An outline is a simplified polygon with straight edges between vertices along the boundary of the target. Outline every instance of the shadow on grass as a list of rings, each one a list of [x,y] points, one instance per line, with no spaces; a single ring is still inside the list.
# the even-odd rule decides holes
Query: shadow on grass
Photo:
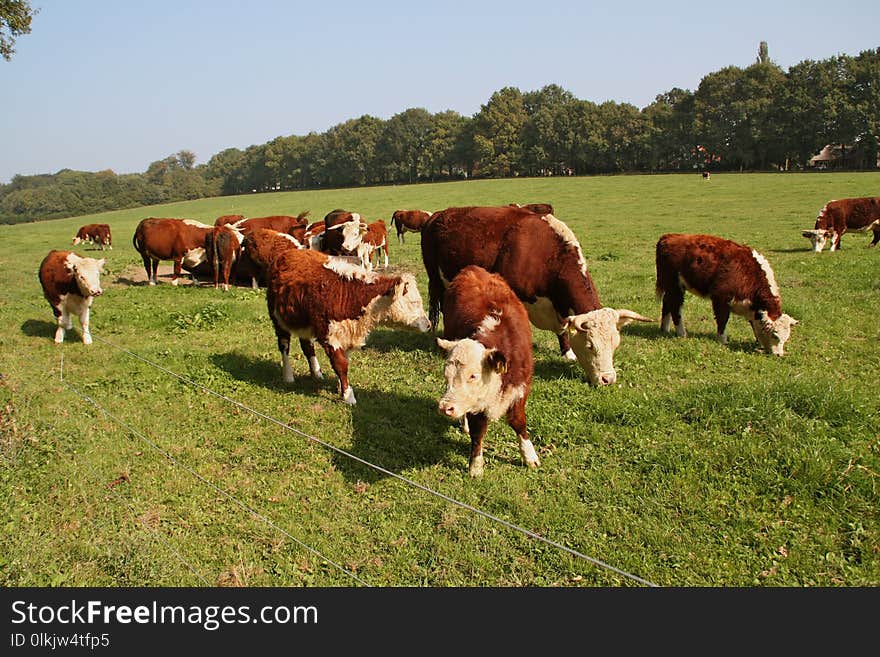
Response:
[[[57,328],[57,322],[53,322],[31,319],[27,319],[21,326],[22,333],[30,337],[49,337],[54,339],[55,331]]]
[[[812,253],[812,248],[801,248],[775,249],[766,249],[766,253],[782,254],[801,253],[805,254]]]
[[[357,404],[351,407],[352,429],[352,453],[369,462],[395,473],[444,464],[454,468],[466,467],[470,446],[470,438],[437,413],[437,399],[384,392],[378,392],[356,388]],[[385,478],[389,475],[340,455],[334,455],[334,464],[347,480],[354,482],[358,480],[371,483]]]
[[[436,335],[431,332],[423,333],[404,329],[396,330],[386,328],[373,330],[369,335],[365,346],[382,353],[388,353],[396,351],[408,352],[421,351],[440,351],[436,344]]]
[[[301,352],[297,353],[291,348],[291,363],[295,371],[295,377],[293,383],[289,384],[283,381],[280,357],[276,360],[270,360],[258,358],[235,351],[210,355],[210,359],[215,366],[226,372],[236,380],[257,385],[275,392],[288,392],[292,390],[310,395],[323,387],[330,386],[334,391],[336,387],[336,379],[331,370],[329,377],[325,372],[325,379],[321,381],[316,381],[310,376],[305,358]],[[296,375],[296,360],[297,354],[301,360],[302,374]]]

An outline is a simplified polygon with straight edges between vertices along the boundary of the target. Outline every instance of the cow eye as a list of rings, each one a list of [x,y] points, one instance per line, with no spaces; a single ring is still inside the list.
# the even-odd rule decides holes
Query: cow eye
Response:
[[[477,374],[473,373],[468,378],[469,381],[474,381],[478,379]]]

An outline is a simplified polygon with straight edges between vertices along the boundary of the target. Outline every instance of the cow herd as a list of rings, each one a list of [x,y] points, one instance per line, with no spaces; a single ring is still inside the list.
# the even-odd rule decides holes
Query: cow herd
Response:
[[[533,375],[532,326],[557,334],[561,355],[578,363],[592,386],[612,385],[618,379],[612,357],[621,340],[620,329],[628,323],[655,321],[628,309],[603,307],[576,236],[554,213],[550,204],[450,207],[439,211],[397,210],[390,218],[401,244],[407,231],[421,234],[421,256],[428,279],[428,302],[426,311],[413,273],[378,274],[381,255],[388,269],[388,237],[383,220],[366,223],[359,213],[337,208],[311,224],[307,213],[251,218],[226,214],[210,225],[186,219],[146,218],[138,224],[131,242],[141,256],[149,285],[156,285],[159,261],[174,261],[173,285],[184,271],[213,278],[214,286],[227,291],[231,282],[266,287],[267,311],[276,335],[284,382],[291,382],[290,340],[297,337],[313,378],[323,378],[314,345],[324,349],[338,382],[338,392],[344,403],[357,403],[348,370],[348,351],[364,346],[371,330],[379,325],[437,334],[442,315],[443,332],[435,341],[445,355],[444,373],[446,388],[437,404],[439,414],[460,422],[472,441],[468,473],[478,477],[483,471],[482,442],[490,422],[504,417],[517,436],[523,461],[532,468],[540,463],[527,431],[525,409]],[[745,317],[764,352],[781,356],[796,320],[783,312],[779,289],[768,260],[752,248],[714,235],[668,233],[656,243],[656,292],[662,304],[660,330],[687,336],[681,312],[686,291],[711,300],[719,341],[726,342],[726,326],[731,313]],[[72,326],[72,314],[80,318],[83,342],[90,345],[89,310],[95,297],[102,293],[100,274],[105,261],[53,249],[40,264],[39,280],[56,318],[56,344]],[[880,239],[880,197],[831,201],[820,212],[813,230],[803,232],[818,252],[829,238],[832,251],[840,248],[840,236],[849,230],[874,231],[873,247]],[[84,225],[73,239],[110,247],[109,225]]]

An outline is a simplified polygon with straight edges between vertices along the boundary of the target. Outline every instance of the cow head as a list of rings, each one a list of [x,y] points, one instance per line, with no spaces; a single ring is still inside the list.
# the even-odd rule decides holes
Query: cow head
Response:
[[[750,322],[756,338],[766,353],[780,356],[784,355],[784,344],[789,339],[792,327],[800,323],[799,321],[784,313],[774,321],[770,319],[765,311],[758,311]]]
[[[821,252],[823,249],[829,236],[829,231],[822,229],[815,229],[811,230],[802,230],[802,236],[810,240],[813,252]]]
[[[653,320],[626,309],[601,308],[587,313],[567,317],[563,320],[562,329],[570,332],[572,348],[580,365],[585,371],[589,380],[592,385],[608,385],[616,382],[616,373],[613,363],[614,352],[620,343],[620,328],[633,321],[653,322]]]
[[[387,320],[391,323],[422,332],[430,331],[431,324],[424,309],[422,300],[414,276],[408,273],[403,273],[399,281],[390,292],[390,305],[386,313]]]
[[[70,254],[67,259],[67,266],[74,278],[81,292],[84,297],[93,296],[99,296],[103,293],[100,278],[106,260],[80,257],[75,254]]]
[[[489,349],[479,342],[469,338],[453,341],[437,338],[437,344],[446,354],[444,372],[446,390],[438,402],[438,413],[452,420],[461,419],[465,414],[485,412],[494,419],[500,416],[507,408],[493,409],[501,400],[502,374],[507,370],[507,359],[504,354],[496,349]]]

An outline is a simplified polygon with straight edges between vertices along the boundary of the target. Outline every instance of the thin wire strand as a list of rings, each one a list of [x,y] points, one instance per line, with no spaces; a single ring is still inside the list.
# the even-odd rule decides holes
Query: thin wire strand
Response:
[[[364,586],[370,587],[371,585],[339,564],[325,556],[307,544],[297,538],[249,505],[239,500],[167,452],[136,429],[108,411],[91,397],[81,392],[67,381],[62,379],[62,383],[75,394],[92,405],[106,416],[140,439],[175,465],[183,469],[213,490],[277,531],[283,534],[299,546],[307,550],[314,555],[330,564],[352,579]]]
[[[650,587],[658,587],[654,583],[575,550],[466,503],[434,490],[420,483],[370,462],[316,437],[312,436],[273,417],[256,410],[221,393],[215,391],[197,382],[180,375],[129,350],[93,334],[95,339],[182,381],[236,406],[258,417],[314,442],[324,447],[384,474],[404,482],[409,485],[429,494],[507,527],[507,528],[554,547],[583,560]]]

